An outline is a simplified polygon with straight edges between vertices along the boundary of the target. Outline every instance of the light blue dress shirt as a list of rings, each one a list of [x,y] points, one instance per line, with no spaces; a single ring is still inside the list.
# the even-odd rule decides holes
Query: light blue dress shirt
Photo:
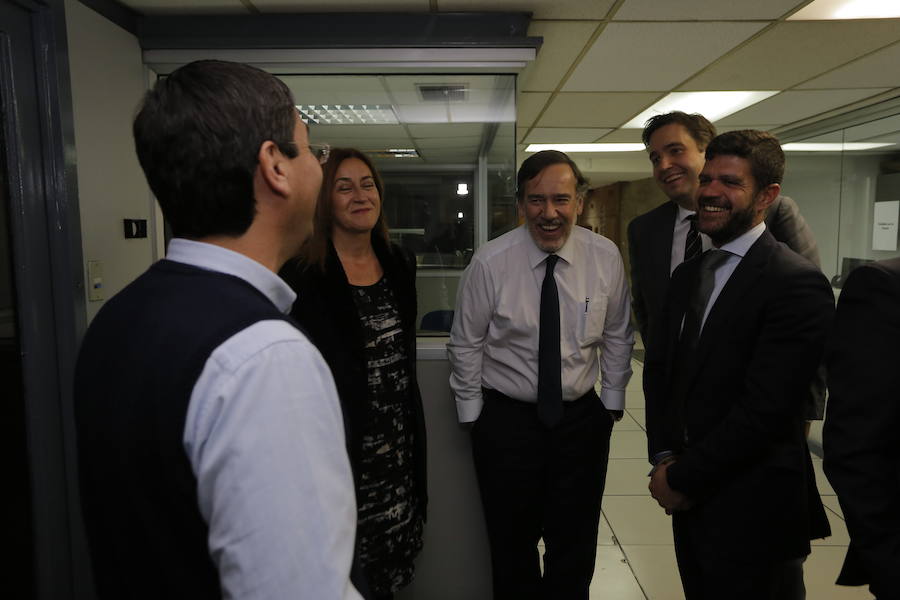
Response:
[[[362,598],[348,581],[355,539],[356,511],[354,485],[345,446],[342,414],[332,376],[321,355],[299,331],[284,320],[266,320],[252,325],[223,342],[209,357],[191,395],[183,437],[184,448],[197,479],[199,510],[209,526],[209,552],[219,572],[223,598],[258,599],[358,600]],[[263,293],[283,312],[288,312],[296,295],[275,273],[248,257],[214,245],[176,238],[169,245],[167,259],[242,278]]]

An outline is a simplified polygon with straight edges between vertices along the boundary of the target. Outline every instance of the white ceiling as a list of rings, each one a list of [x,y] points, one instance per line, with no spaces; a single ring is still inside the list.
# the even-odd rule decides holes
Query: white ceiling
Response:
[[[535,61],[519,75],[515,135],[520,160],[526,142],[638,142],[640,131],[620,127],[670,91],[769,90],[781,93],[720,121],[722,130],[740,127],[764,128],[777,133],[900,95],[900,20],[799,21],[786,19],[808,4],[809,0],[445,0],[163,0],[123,0],[141,14],[320,12],[380,12],[531,11],[534,15],[528,34],[545,39]],[[640,152],[626,155],[587,155],[579,157],[595,184],[649,175],[647,160]],[[428,143],[435,155],[452,155],[451,138],[476,138],[481,132],[455,130],[463,125],[444,124],[432,130],[416,130],[430,125],[405,125],[399,138],[446,137],[446,143]],[[376,85],[351,90],[356,103],[364,89],[377,103],[389,90],[400,107],[413,88],[390,90]],[[305,84],[301,100],[312,104],[317,90]],[[476,111],[484,109],[490,99],[474,102]],[[414,115],[416,103],[410,102],[405,110]],[[353,141],[350,135],[340,135],[341,140]]]

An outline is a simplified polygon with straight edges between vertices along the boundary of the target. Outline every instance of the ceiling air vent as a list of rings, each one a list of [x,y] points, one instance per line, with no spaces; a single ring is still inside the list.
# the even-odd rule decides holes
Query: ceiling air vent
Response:
[[[468,88],[466,84],[437,85],[421,84],[416,84],[420,96],[424,102],[461,102],[467,99]]]

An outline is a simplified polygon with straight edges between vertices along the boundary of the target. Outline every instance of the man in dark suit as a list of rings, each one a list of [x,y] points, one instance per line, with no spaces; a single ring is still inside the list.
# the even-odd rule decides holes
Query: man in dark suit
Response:
[[[824,433],[825,471],[838,496],[845,518],[851,541],[838,583],[845,585],[870,584],[870,591],[880,600],[900,598],[900,473],[896,460],[897,431],[900,426],[900,287],[900,257],[859,267],[852,272],[842,290],[826,355],[829,388],[831,395]]]
[[[670,201],[633,219],[629,224],[627,232],[629,245],[633,306],[638,328],[646,346],[649,336],[648,332],[661,311],[671,273],[685,258],[686,243],[691,236],[689,219],[696,214],[696,197],[699,174],[704,164],[704,150],[717,133],[714,127],[703,115],[673,112],[656,116],[649,120],[642,135],[653,169],[653,176]],[[780,194],[773,202],[766,217],[766,225],[772,235],[818,266],[819,256],[815,239],[793,200]],[[688,250],[689,254],[710,247],[709,240],[700,235],[700,245]]]
[[[821,271],[770,235],[763,220],[766,211],[779,194],[785,159],[777,140],[765,132],[739,131],[717,136],[706,149],[706,163],[699,177],[698,228],[710,237],[714,249],[676,269],[648,353],[644,372],[649,450],[654,469],[651,474],[650,493],[673,517],[676,556],[687,599],[803,599],[802,560],[810,552],[809,539],[828,535],[828,523],[817,491],[803,433],[803,419],[810,381],[820,360],[834,309],[831,289]]]

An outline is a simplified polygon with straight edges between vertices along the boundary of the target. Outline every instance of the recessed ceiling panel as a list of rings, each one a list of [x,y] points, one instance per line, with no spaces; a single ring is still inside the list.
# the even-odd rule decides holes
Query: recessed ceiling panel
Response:
[[[756,123],[770,127],[774,123],[782,125],[808,118],[816,115],[857,101],[880,92],[884,90],[811,90],[807,91],[790,91],[784,92],[725,118],[716,123],[724,127],[733,124],[750,125],[756,127]]]
[[[590,127],[601,128],[618,127],[658,99],[661,94],[653,93],[560,93],[554,100],[537,124],[541,127]]]
[[[430,138],[414,140],[416,147],[425,150],[451,149],[455,150],[460,149],[471,149],[479,146],[481,137],[457,137],[455,138]]]
[[[798,89],[852,88],[873,87],[900,87],[900,42],[889,47],[868,55],[811,80],[798,86]]]
[[[614,20],[669,20],[673,21],[702,19],[703,20],[718,20],[777,19],[804,1],[801,0],[755,0],[751,2],[744,0],[717,0],[713,2],[706,0],[680,0],[676,2],[661,2],[657,0],[626,0],[614,15]]]
[[[297,104],[305,105],[366,104],[386,105],[390,104],[390,98],[385,92],[378,77],[366,76],[334,76],[330,77],[292,76],[279,76],[287,84],[292,93]]]
[[[778,24],[741,48],[726,56],[678,89],[683,90],[785,89],[814,77],[897,40],[900,35],[896,21],[848,21],[844,22],[786,22]]]
[[[543,37],[543,43],[538,52],[539,59],[529,64],[518,78],[518,89],[525,91],[554,91],[597,27],[597,22],[564,22],[539,21],[531,23],[528,35]]]
[[[314,125],[310,127],[310,136],[316,140],[331,137],[338,137],[345,139],[376,137],[380,139],[392,137],[403,138],[408,137],[405,130],[402,125]]]
[[[432,137],[441,137],[445,138],[456,137],[476,137],[480,136],[483,126],[480,124],[409,124],[408,130],[412,136],[417,138]]]
[[[529,144],[534,143],[591,143],[613,130],[606,128],[534,128],[524,141]]]
[[[470,12],[503,11],[507,12],[514,11],[533,12],[533,19],[604,19],[615,0],[437,0],[438,10],[442,12],[453,12],[457,11]]]
[[[550,93],[545,93],[523,92],[518,94],[516,110],[517,116],[517,125],[530,126],[544,107],[551,95]]]
[[[564,91],[668,91],[764,27],[763,23],[612,23],[606,27],[576,68],[563,88]]]

